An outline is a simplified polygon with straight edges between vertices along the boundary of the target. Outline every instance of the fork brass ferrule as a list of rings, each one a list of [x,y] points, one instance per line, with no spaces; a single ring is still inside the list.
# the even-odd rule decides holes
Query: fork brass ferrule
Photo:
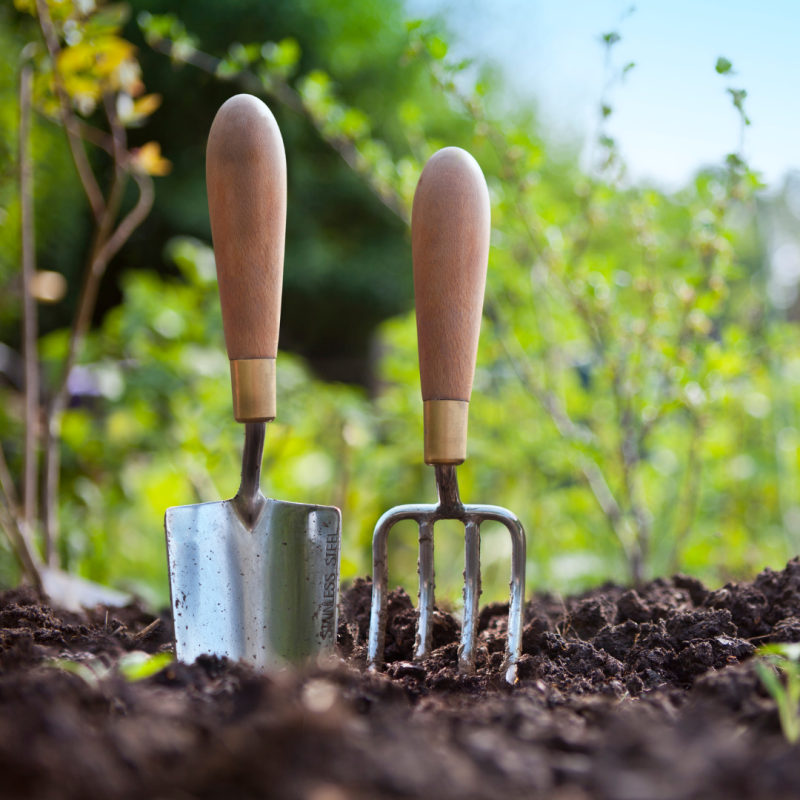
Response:
[[[454,400],[430,400],[423,403],[424,433],[424,462],[429,465],[458,465],[465,461],[467,454],[467,437],[469,402]]]
[[[230,361],[234,419],[240,423],[273,421],[276,416],[276,359],[272,358],[254,359],[234,360]]]

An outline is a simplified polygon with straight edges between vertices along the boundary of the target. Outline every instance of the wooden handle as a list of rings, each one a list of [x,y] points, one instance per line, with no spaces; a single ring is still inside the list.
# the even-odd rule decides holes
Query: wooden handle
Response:
[[[279,128],[269,108],[256,97],[242,94],[229,99],[218,111],[209,134],[206,165],[209,208],[227,351],[231,364],[235,418],[242,423],[273,419],[275,415],[274,383],[279,331],[286,221],[286,165],[284,147]]]
[[[424,168],[415,193],[412,214],[412,246],[419,357],[423,399],[426,403],[426,463],[460,463],[466,456],[466,417],[472,389],[479,337],[487,268],[490,232],[490,204],[487,186],[480,168],[473,157],[459,148],[447,147],[433,155]]]

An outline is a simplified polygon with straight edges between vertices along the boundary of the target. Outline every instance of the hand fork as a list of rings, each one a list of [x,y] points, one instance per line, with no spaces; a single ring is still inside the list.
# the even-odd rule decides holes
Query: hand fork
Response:
[[[424,461],[434,466],[439,503],[396,506],[378,520],[373,537],[373,585],[367,663],[375,671],[383,662],[387,613],[387,541],[390,530],[399,520],[414,519],[419,525],[419,617],[413,659],[424,660],[430,653],[434,604],[434,524],[441,519],[457,519],[465,524],[464,612],[458,657],[460,674],[474,674],[480,590],[480,524],[486,520],[501,522],[508,530],[512,540],[510,601],[504,670],[508,681],[514,683],[521,645],[526,555],[525,531],[516,516],[505,508],[488,505],[464,505],[459,497],[456,469],[466,458],[468,412],[476,360],[487,267],[490,231],[490,202],[484,176],[473,157],[459,148],[450,147],[439,151],[427,162],[416,189],[412,213],[412,247],[420,368],[424,415]]]

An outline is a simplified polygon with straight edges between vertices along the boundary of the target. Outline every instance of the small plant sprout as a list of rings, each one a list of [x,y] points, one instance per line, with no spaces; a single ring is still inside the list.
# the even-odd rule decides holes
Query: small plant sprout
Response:
[[[757,651],[762,660],[756,664],[758,674],[765,687],[777,704],[783,734],[788,742],[795,743],[800,739],[800,642],[790,644],[771,644],[763,646]],[[780,674],[785,675],[785,682],[781,680]]]
[[[147,678],[161,671],[173,661],[173,653],[160,653],[151,655],[141,651],[133,651],[122,657],[118,663],[118,670],[127,681],[134,682]]]

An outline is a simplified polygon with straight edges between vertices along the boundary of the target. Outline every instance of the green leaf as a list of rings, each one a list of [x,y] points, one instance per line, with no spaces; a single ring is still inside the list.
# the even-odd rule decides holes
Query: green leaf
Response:
[[[291,37],[286,37],[278,43],[268,42],[262,46],[261,53],[270,72],[276,73],[285,80],[293,74],[302,54],[302,50],[297,40]]]
[[[95,659],[89,662],[79,662],[68,659],[55,659],[45,662],[45,665],[54,668],[69,672],[75,674],[91,686],[96,686],[100,680],[108,674],[109,670],[99,659]]]
[[[745,125],[749,125],[750,121],[744,111],[743,103],[747,96],[746,90],[742,89],[736,89],[728,88],[728,92],[732,97],[734,105],[741,115]]]
[[[242,70],[241,64],[230,58],[222,59],[217,66],[216,73],[217,77],[225,79],[230,78],[240,73]]]
[[[370,134],[370,121],[368,116],[358,109],[350,108],[345,111],[340,123],[340,129],[348,138],[358,140]]]
[[[756,669],[761,680],[764,686],[776,702],[780,704],[785,694],[785,689],[781,683],[772,667],[763,662],[756,663]]]
[[[428,51],[433,58],[437,60],[442,60],[446,56],[448,49],[447,43],[441,37],[431,37],[426,42]]]
[[[727,165],[733,169],[739,169],[744,166],[744,162],[738,154],[732,153],[727,155],[725,160]]]
[[[134,651],[122,657],[118,663],[118,669],[125,679],[131,682],[142,680],[159,672],[173,661],[173,655],[169,653],[162,653],[151,655],[141,651]]]
[[[106,5],[102,10],[92,15],[86,24],[84,35],[91,35],[96,36],[105,33],[117,32],[128,20],[130,16],[130,9],[128,5],[124,3]]]
[[[798,695],[800,695],[800,678],[796,659],[800,654],[800,644],[765,645],[757,651],[764,659],[756,663],[756,670],[762,683],[777,704],[782,730],[787,741],[793,743],[800,739],[800,715],[798,707]],[[779,678],[777,671],[784,672],[787,683],[786,687]]]
[[[732,74],[732,63],[727,59],[721,56],[717,60],[715,68],[717,73],[723,75]]]
[[[603,35],[602,40],[609,48],[621,40],[621,36],[617,32],[613,31]]]
[[[784,657],[795,662],[800,661],[800,643],[779,643],[775,644],[770,644],[762,646],[757,652],[761,655],[775,655]]]

